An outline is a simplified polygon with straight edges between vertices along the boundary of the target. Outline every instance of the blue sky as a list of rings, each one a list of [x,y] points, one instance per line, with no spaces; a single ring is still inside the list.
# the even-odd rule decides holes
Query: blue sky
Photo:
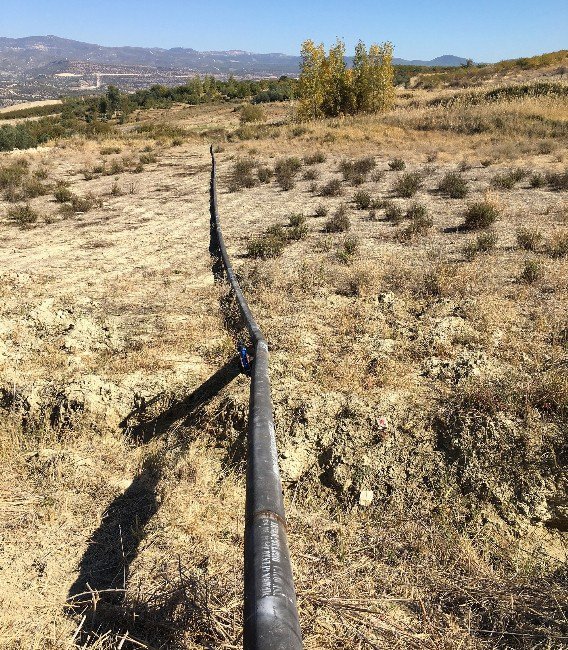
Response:
[[[247,0],[218,0],[214,2],[185,0],[23,0],[19,2],[1,0],[0,36],[16,37],[51,34],[106,45],[135,45],[166,48],[180,46],[203,50],[241,49],[257,52],[278,52],[297,54],[302,41],[307,38],[330,45],[338,36],[344,38],[349,53],[359,38],[368,43],[390,40],[395,44],[395,55],[404,58],[429,59],[442,54],[453,54],[473,58],[477,61],[493,61],[568,48],[568,0],[493,0],[453,1],[383,0],[344,1],[324,0],[289,0],[282,2]]]

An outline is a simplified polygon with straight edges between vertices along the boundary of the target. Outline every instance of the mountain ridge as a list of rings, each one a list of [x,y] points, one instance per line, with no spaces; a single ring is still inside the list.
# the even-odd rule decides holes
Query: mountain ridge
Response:
[[[185,69],[200,73],[225,74],[297,74],[301,57],[279,53],[256,53],[237,49],[222,51],[215,50],[201,51],[186,47],[171,48],[127,46],[104,46],[51,35],[46,36],[30,36],[18,38],[0,37],[0,70],[17,73],[33,70],[50,65],[57,61],[85,61],[93,64],[112,65],[148,66],[163,69]],[[466,62],[465,58],[452,55],[443,55],[430,61],[418,60],[394,59],[395,65],[458,66]]]

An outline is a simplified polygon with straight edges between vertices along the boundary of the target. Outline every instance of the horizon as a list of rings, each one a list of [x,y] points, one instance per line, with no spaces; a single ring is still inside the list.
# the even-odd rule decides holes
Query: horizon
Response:
[[[46,35],[109,47],[186,48],[204,52],[239,50],[254,53],[275,53],[298,57],[302,41],[309,38],[328,47],[339,37],[345,41],[347,51],[351,53],[360,37],[366,44],[388,41],[393,43],[396,58],[411,60],[429,60],[449,54],[488,63],[566,49],[566,27],[568,23],[568,5],[557,0],[541,3],[537,15],[529,2],[501,1],[498,6],[487,0],[478,1],[475,12],[449,2],[435,2],[425,12],[416,0],[408,0],[403,4],[388,0],[379,7],[367,0],[345,7],[316,0],[307,8],[298,0],[287,2],[285,15],[277,8],[249,0],[236,6],[226,0],[219,0],[215,14],[225,17],[211,28],[210,11],[199,3],[165,0],[157,12],[153,2],[126,0],[120,3],[102,0],[95,6],[77,6],[69,0],[56,0],[48,5],[32,0],[23,6],[11,6],[4,10],[2,36],[13,38],[39,36],[37,26],[41,24]]]

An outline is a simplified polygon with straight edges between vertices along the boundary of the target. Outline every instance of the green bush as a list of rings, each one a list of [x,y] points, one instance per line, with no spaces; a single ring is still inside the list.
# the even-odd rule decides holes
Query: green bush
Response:
[[[265,118],[264,111],[261,106],[254,104],[245,104],[241,109],[240,116],[240,120],[241,124],[256,122],[262,122]]]
[[[229,182],[229,191],[234,192],[244,188],[249,188],[254,187],[257,183],[257,179],[253,176],[253,172],[257,164],[255,160],[251,158],[242,158],[236,160],[232,169]]]
[[[318,217],[323,217],[327,216],[328,212],[328,208],[324,205],[321,204],[316,207],[315,212],[315,216]]]
[[[359,239],[355,236],[347,236],[344,240],[342,244],[341,248],[337,253],[337,257],[339,261],[345,264],[350,264],[353,258],[359,250]]]
[[[15,161],[7,165],[0,167],[0,189],[6,189],[20,185],[23,180],[29,173],[29,163],[24,159]]]
[[[340,206],[336,212],[333,216],[329,218],[325,225],[324,230],[329,233],[345,232],[349,230],[351,226],[351,223],[348,215],[345,206]]]
[[[305,171],[303,175],[303,180],[313,181],[319,178],[319,174],[317,170],[312,168],[310,168]]]
[[[288,158],[280,159],[275,166],[276,179],[282,190],[287,191],[293,188],[295,184],[294,180],[302,165],[301,160],[296,157],[290,157]]]
[[[333,197],[342,195],[342,188],[341,183],[339,179],[332,179],[325,185],[321,188],[320,193],[321,196],[328,196]]]
[[[542,264],[537,260],[526,260],[523,269],[520,274],[519,279],[525,283],[532,284],[541,279],[543,275],[544,270]]]
[[[306,222],[306,216],[300,213],[295,213],[289,216],[289,225],[292,227],[298,227],[302,225]]]
[[[532,174],[530,178],[529,183],[532,188],[539,188],[543,187],[546,183],[546,179],[545,179],[544,175],[538,172],[536,172]]]
[[[388,221],[395,223],[399,223],[403,218],[403,212],[402,208],[398,205],[391,201],[385,201],[382,206],[385,211],[385,216]]]
[[[405,161],[400,158],[396,158],[388,162],[388,165],[391,170],[396,171],[400,171],[405,169],[406,165]]]
[[[549,255],[554,258],[563,258],[568,257],[568,231],[563,233],[558,233],[547,243],[546,250]]]
[[[269,167],[265,166],[260,166],[257,171],[258,180],[262,183],[269,183],[273,175],[273,171]]]
[[[408,208],[406,214],[406,218],[414,220],[419,220],[427,218],[427,208],[423,205],[415,202]]]
[[[467,181],[458,173],[454,172],[447,172],[438,185],[438,190],[451,198],[458,199],[464,198],[467,195],[468,191]]]
[[[326,155],[322,152],[315,152],[315,153],[304,156],[304,165],[312,165],[324,163],[326,160]]]
[[[409,172],[404,174],[399,178],[396,181],[393,187],[393,191],[395,195],[404,198],[410,198],[416,194],[422,185],[422,177],[420,173],[416,172]]]
[[[415,202],[407,211],[406,215],[412,222],[406,227],[402,233],[402,239],[409,239],[417,235],[425,235],[434,223],[428,215],[426,207]]]
[[[519,228],[516,233],[517,244],[519,248],[529,251],[536,251],[543,239],[543,236],[541,232],[535,229]]]
[[[527,173],[525,170],[517,169],[504,173],[495,175],[492,179],[491,184],[496,188],[509,190],[514,188],[516,184],[526,177]]]
[[[274,258],[280,256],[284,250],[285,241],[277,236],[265,234],[249,240],[247,247],[247,253],[249,257],[263,259]]]
[[[72,195],[70,200],[71,206],[73,212],[79,212],[84,213],[89,211],[95,207],[102,207],[102,200],[95,197],[92,193],[88,193],[87,195],[83,196]]]
[[[549,173],[546,178],[547,181],[551,188],[556,191],[564,191],[568,190],[568,170],[563,172],[553,173]]]
[[[495,249],[498,242],[498,234],[494,231],[489,231],[489,232],[478,234],[476,241],[476,247],[479,252],[488,252]]]
[[[371,206],[372,198],[369,192],[364,190],[360,190],[355,193],[353,200],[358,209],[361,210],[367,209]]]
[[[471,230],[487,228],[494,224],[499,216],[499,211],[495,205],[488,201],[484,200],[483,201],[475,202],[469,205],[465,213],[464,221],[461,228],[465,230]]]
[[[39,215],[29,204],[11,207],[6,214],[9,220],[22,225],[27,225],[37,222]]]

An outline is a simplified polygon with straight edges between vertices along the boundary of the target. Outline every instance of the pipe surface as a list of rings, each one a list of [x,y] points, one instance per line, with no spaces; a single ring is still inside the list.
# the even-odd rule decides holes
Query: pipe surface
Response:
[[[287,541],[286,524],[276,444],[268,367],[268,345],[251,312],[234,273],[225,245],[218,216],[216,185],[216,164],[212,146],[210,150],[212,163],[210,195],[211,203],[211,253],[220,255],[227,279],[231,287],[254,346],[254,356],[252,364],[248,435],[245,538],[244,543],[244,629],[243,640],[245,650],[299,650],[303,647],[298,617],[289,550]]]

